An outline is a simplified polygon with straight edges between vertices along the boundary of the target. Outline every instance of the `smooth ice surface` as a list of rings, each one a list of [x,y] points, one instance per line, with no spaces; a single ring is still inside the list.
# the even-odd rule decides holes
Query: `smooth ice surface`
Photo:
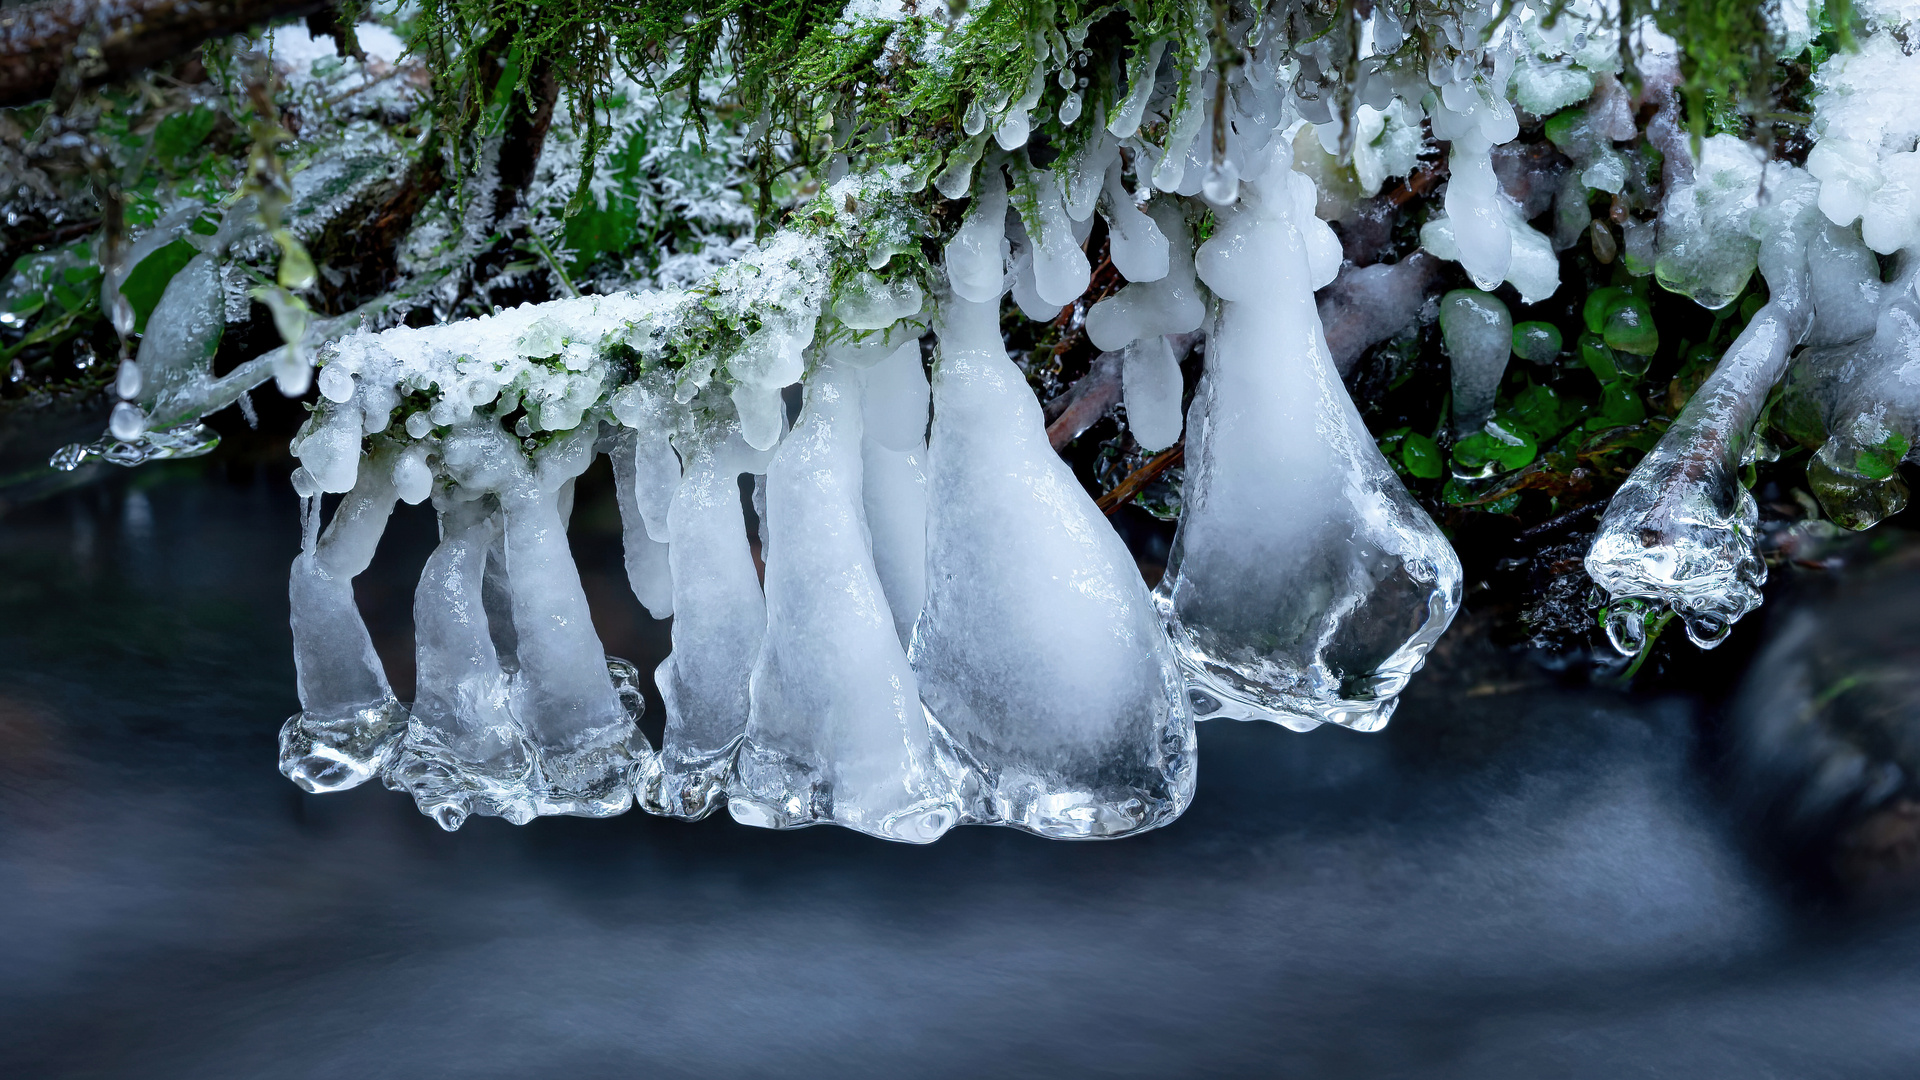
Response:
[[[719,424],[691,436],[680,446],[685,471],[668,513],[674,612],[673,651],[654,676],[665,704],[666,718],[657,780],[636,795],[648,811],[686,818],[701,818],[718,808],[749,713],[749,681],[766,628],[766,608],[748,542],[737,477],[764,467],[740,437],[737,425]]]
[[[1729,134],[1717,134],[1704,140],[1690,175],[1670,185],[1662,208],[1655,275],[1663,287],[1690,297],[1708,309],[1718,309],[1732,302],[1745,287],[1756,264],[1759,248],[1751,226],[1762,184],[1762,163],[1757,151]]]
[[[1122,357],[1122,382],[1129,429],[1142,450],[1158,451],[1172,445],[1180,436],[1183,424],[1182,407],[1183,383],[1178,359],[1166,335],[1157,335],[1134,342],[1125,348]]]
[[[1008,249],[1006,230],[1007,190],[1004,173],[996,164],[984,169],[963,223],[945,247],[945,265],[952,289],[964,298],[980,301],[999,296],[1002,292]]]
[[[653,537],[645,504],[663,493],[668,504],[680,478],[677,456],[672,459],[672,475],[656,473],[649,477],[650,454],[643,448],[647,433],[623,432],[609,447],[623,529],[623,552],[628,581],[635,595],[653,617],[660,620],[672,615],[672,582],[668,542]],[[661,533],[665,534],[665,506],[658,513]]]
[[[1316,311],[1307,230],[1328,230],[1305,209],[1313,206],[1312,181],[1292,170],[1287,140],[1276,140],[1262,171],[1195,259],[1201,275],[1222,303],[1206,349],[1207,376],[1190,413],[1184,507],[1169,563],[1155,594],[1202,714],[1268,719],[1303,730],[1327,721],[1370,731],[1387,723],[1399,692],[1455,614],[1461,595],[1460,565],[1450,546],[1383,460],[1333,368]]]
[[[1096,303],[1087,313],[1085,326],[1089,339],[1102,351],[1117,351],[1142,338],[1198,330],[1207,310],[1194,277],[1191,238],[1180,209],[1173,200],[1162,197],[1151,204],[1145,216],[1156,225],[1171,245],[1167,272],[1155,280],[1131,282],[1114,295]]]
[[[859,374],[829,361],[810,378],[802,414],[768,467],[765,500],[769,534],[780,537],[766,555],[766,635],[752,672],[750,714],[728,798],[731,816],[748,824],[782,829],[830,822],[889,839],[926,844],[962,819],[952,777],[937,760],[919,694],[870,550],[863,495],[861,391]]]
[[[1759,265],[1770,295],[1652,451],[1640,463],[1610,501],[1585,563],[1589,575],[1616,600],[1641,600],[1669,606],[1684,619],[1690,639],[1708,649],[1724,639],[1734,622],[1758,606],[1767,568],[1753,550],[1758,505],[1740,482],[1739,472],[1757,420],[1769,393],[1785,372],[1790,352],[1805,338],[1815,318],[1808,280],[1807,245],[1822,227],[1814,212],[1815,185],[1802,170],[1775,164],[1767,175],[1768,202],[1759,209]],[[1637,616],[1629,603],[1608,626],[1615,646],[1625,652],[1638,651]]]
[[[305,541],[294,563],[289,587],[296,676],[301,712],[286,721],[280,736],[280,770],[290,779],[308,791],[335,791],[363,784],[383,767],[406,722],[355,600],[352,581],[369,566],[397,497],[388,467],[364,470],[361,481],[341,500],[323,534],[318,531],[319,500],[303,499]]]
[[[1056,172],[1033,167],[1022,158],[1016,161],[1016,178],[1021,198],[1016,204],[1030,242],[1031,268],[1035,292],[1040,300],[1056,309],[1074,301],[1086,291],[1090,278],[1090,264],[1074,233],[1074,224],[1067,212],[1061,178]]]
[[[1497,297],[1475,290],[1454,290],[1441,299],[1440,323],[1451,370],[1452,404],[1455,431],[1463,434],[1478,431],[1490,418],[1512,348],[1512,319],[1505,305]]]
[[[1115,267],[1130,282],[1152,282],[1165,277],[1169,271],[1169,239],[1154,219],[1140,210],[1121,182],[1120,165],[1117,158],[1107,171],[1102,203],[1109,229],[1111,259]]]
[[[924,703],[976,777],[977,787],[965,793],[970,820],[1001,823],[1058,838],[1114,837],[1164,824],[1184,810],[1193,786],[1192,726],[1176,668],[1131,555],[1046,439],[1039,405],[1003,349],[995,305],[951,299],[942,306],[930,452],[927,598],[910,652]]]

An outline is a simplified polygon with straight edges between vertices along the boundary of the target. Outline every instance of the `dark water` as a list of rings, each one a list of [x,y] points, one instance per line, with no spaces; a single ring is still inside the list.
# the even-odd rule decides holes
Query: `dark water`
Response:
[[[1456,632],[1383,736],[1215,722],[1202,728],[1200,797],[1174,826],[1130,841],[1074,845],[975,827],[918,850],[824,828],[780,835],[712,821],[544,819],[522,829],[484,818],[449,836],[384,789],[306,797],[274,772],[274,733],[294,703],[284,573],[297,543],[294,502],[283,482],[175,465],[126,474],[9,510],[0,523],[0,1077],[1169,1077],[1911,1077],[1920,1075],[1920,921],[1899,911],[1843,915],[1794,905],[1702,776],[1696,704],[1555,688]],[[624,591],[606,489],[587,485],[577,517],[582,566],[609,651],[651,666],[666,638]],[[419,510],[398,521],[360,594],[399,690],[410,684],[408,603],[433,526]]]

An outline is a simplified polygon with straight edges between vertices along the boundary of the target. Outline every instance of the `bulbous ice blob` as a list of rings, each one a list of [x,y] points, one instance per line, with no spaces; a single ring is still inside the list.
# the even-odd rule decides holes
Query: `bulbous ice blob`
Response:
[[[980,301],[999,296],[1004,290],[1005,271],[1009,248],[1006,232],[1007,192],[1004,174],[996,167],[987,170],[962,225],[945,247],[945,265],[950,284],[956,293],[970,300]]]
[[[1156,74],[1167,41],[1161,40],[1151,43],[1131,57],[1127,65],[1127,91],[1106,129],[1115,137],[1125,139],[1132,137],[1138,130],[1155,86]]]
[[[949,299],[942,308],[935,376],[928,523],[928,593],[910,652],[924,702],[978,783],[966,794],[969,820],[1003,823],[1056,838],[1112,837],[1164,824],[1186,807],[1193,785],[1193,734],[1178,675],[1129,552],[1046,440],[1039,405],[1003,349],[995,305]]]
[[[396,500],[390,446],[376,449],[376,460],[341,501],[323,534],[318,534],[318,499],[304,500],[304,548],[293,564],[290,585],[291,624],[301,712],[286,721],[280,733],[280,771],[304,790],[315,793],[342,790],[364,782],[384,767],[406,725],[406,710],[396,701],[355,600],[351,581],[369,565]]]
[[[1185,669],[1196,713],[1273,721],[1303,731],[1325,721],[1373,731],[1388,722],[1398,694],[1458,610],[1462,568],[1449,545],[1382,458],[1335,372],[1315,308],[1306,229],[1327,227],[1310,216],[1312,182],[1292,171],[1288,140],[1275,140],[1261,171],[1195,258],[1200,274],[1222,303],[1206,349],[1207,375],[1189,418],[1184,506],[1167,570],[1154,595]]]
[[[1684,619],[1690,639],[1705,649],[1722,642],[1734,623],[1758,605],[1767,570],[1752,549],[1758,508],[1739,480],[1741,464],[1765,399],[1786,370],[1789,355],[1807,334],[1813,319],[1805,249],[1818,228],[1814,217],[1815,185],[1801,170],[1776,162],[1765,180],[1769,201],[1758,211],[1759,261],[1771,298],[1755,315],[1656,446],[1635,469],[1609,503],[1585,562],[1589,575],[1617,600],[1642,601],[1641,607],[1669,606]],[[1633,639],[1609,625],[1616,648],[1632,652]]]
[[[703,818],[719,806],[749,714],[749,681],[766,627],[766,607],[747,537],[737,477],[764,467],[740,437],[737,424],[714,420],[679,445],[685,471],[668,513],[674,612],[673,650],[654,675],[667,709],[658,773],[638,795],[644,808],[654,813],[691,819]]]
[[[1663,288],[1686,295],[1707,308],[1717,310],[1732,302],[1745,287],[1755,266],[1758,248],[1751,226],[1762,183],[1762,164],[1758,152],[1732,135],[1720,134],[1705,139],[1690,176],[1670,184],[1661,210],[1655,274]]]
[[[1186,333],[1198,329],[1205,316],[1205,305],[1194,277],[1190,236],[1179,209],[1171,199],[1160,199],[1151,204],[1147,215],[1169,241],[1169,271],[1154,281],[1130,283],[1114,295],[1095,304],[1087,313],[1085,327],[1090,340],[1103,351],[1117,351],[1137,340],[1172,333]]]
[[[1506,278],[1513,258],[1513,233],[1499,204],[1503,196],[1491,163],[1494,141],[1488,138],[1479,119],[1487,104],[1475,94],[1464,112],[1443,105],[1432,115],[1435,137],[1450,140],[1449,176],[1443,202],[1459,262],[1480,289],[1492,289]]]
[[[1497,297],[1475,290],[1453,290],[1441,301],[1440,320],[1443,338],[1451,366],[1454,427],[1457,432],[1468,433],[1479,430],[1490,418],[1512,346],[1512,323],[1506,307]]]
[[[835,315],[848,328],[859,331],[884,329],[919,312],[923,303],[923,294],[918,284],[909,277],[902,277],[886,282],[871,271],[864,271],[850,279],[843,293],[835,302]]]
[[[1183,385],[1178,361],[1166,335],[1155,335],[1132,343],[1123,351],[1122,382],[1129,429],[1142,449],[1155,452],[1172,445],[1179,437],[1182,427],[1181,401]]]
[[[346,492],[355,486],[359,469],[362,435],[362,413],[350,402],[344,405],[324,404],[310,417],[293,446],[293,452],[323,491],[331,493]]]
[[[1120,182],[1120,168],[1117,159],[1107,170],[1104,202],[1113,264],[1130,283],[1142,283],[1156,281],[1166,276],[1170,269],[1168,237],[1153,218],[1142,212]]]
[[[743,823],[779,829],[831,822],[884,838],[924,844],[938,838],[963,816],[951,779],[936,758],[924,711],[871,555],[863,505],[860,379],[830,359],[811,376],[801,417],[767,469],[766,500],[769,530],[780,537],[766,561],[766,634],[751,676],[751,712],[728,797],[730,814]]]
[[[1019,208],[1025,231],[1031,242],[1032,270],[1036,296],[1056,309],[1071,303],[1086,291],[1090,278],[1090,265],[1074,234],[1073,222],[1066,212],[1060,178],[1055,172],[1032,167],[1022,154],[1015,160],[1016,180],[1020,195]]]

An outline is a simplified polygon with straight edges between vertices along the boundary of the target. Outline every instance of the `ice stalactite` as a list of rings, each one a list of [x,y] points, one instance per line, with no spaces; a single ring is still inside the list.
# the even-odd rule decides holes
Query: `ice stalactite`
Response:
[[[1830,519],[1850,528],[1865,529],[1904,508],[1909,495],[1898,469],[1920,443],[1920,294],[1920,251],[1905,253],[1900,274],[1872,309],[1862,312],[1864,296],[1854,289],[1828,289],[1829,307],[1820,307],[1816,290],[1818,323],[1825,324],[1831,310],[1846,326],[1856,326],[1862,313],[1873,319],[1868,336],[1851,343],[1805,353],[1796,363],[1813,384],[1803,390],[1816,398],[1828,437],[1808,465],[1808,481]]]
[[[1178,816],[1193,795],[1193,728],[1176,666],[1130,554],[1045,438],[1038,404],[1005,351],[998,329],[998,305],[951,298],[942,307],[934,379],[928,510],[928,597],[913,639],[911,658],[929,713],[978,782],[963,793],[969,820],[1005,824],[1057,838],[1112,837],[1154,827]]]
[[[1607,620],[1608,637],[1623,654],[1639,652],[1650,606],[1669,607],[1684,620],[1689,638],[1705,649],[1723,642],[1734,622],[1758,606],[1767,570],[1753,549],[1758,507],[1738,477],[1765,399],[1785,372],[1790,354],[1808,334],[1814,319],[1807,261],[1807,245],[1821,229],[1813,213],[1817,186],[1801,171],[1787,164],[1769,166],[1764,187],[1768,200],[1754,213],[1754,231],[1761,237],[1757,259],[1771,294],[1673,423],[1612,498],[1585,561],[1588,574],[1614,598]]]
[[[1206,380],[1190,415],[1185,503],[1167,571],[1155,593],[1201,714],[1268,719],[1305,731],[1325,721],[1369,731],[1386,724],[1399,692],[1460,605],[1462,569],[1447,542],[1381,457],[1332,365],[1312,294],[1339,269],[1338,247],[1325,224],[1314,217],[1313,182],[1291,169],[1291,146],[1276,139],[1267,159],[1195,259],[1203,279],[1222,303],[1208,340]]]
[[[751,707],[727,804],[734,819],[763,827],[786,828],[829,822],[890,839],[919,843],[934,841],[963,817],[955,785],[957,767],[943,769],[872,553],[863,500],[861,378],[851,367],[829,358],[809,381],[800,419],[774,456],[766,474],[767,531],[780,537],[766,555],[766,631],[751,678]]]
[[[1130,427],[1142,448],[1160,451],[1180,438],[1182,383],[1178,359],[1167,336],[1187,334],[1199,329],[1207,311],[1194,275],[1190,234],[1179,206],[1165,196],[1152,202],[1149,213],[1137,211],[1112,174],[1110,193],[1116,207],[1123,204],[1141,219],[1128,227],[1140,235],[1130,245],[1148,250],[1128,252],[1127,260],[1141,273],[1116,294],[1097,303],[1089,310],[1085,321],[1089,339],[1103,351],[1121,351],[1123,387]],[[1123,246],[1116,242],[1116,267]],[[1123,218],[1125,209],[1114,213]]]
[[[666,717],[658,770],[638,796],[648,811],[698,820],[719,807],[749,715],[750,679],[766,629],[766,603],[747,538],[738,477],[764,470],[763,455],[745,445],[737,421],[714,419],[686,436],[679,448],[685,471],[667,513],[673,588],[673,651],[654,676],[665,701]]]
[[[930,413],[930,388],[922,364],[920,341],[910,339],[864,373],[862,454],[863,505],[872,545],[872,555],[902,646],[908,646],[925,599],[927,574],[926,541],[926,436]]]
[[[1477,431],[1491,418],[1499,386],[1512,349],[1512,319],[1505,305],[1496,296],[1476,290],[1452,290],[1441,301],[1440,322],[1451,369],[1452,402],[1454,429],[1463,435]]]
[[[339,503],[324,533],[319,532],[320,499],[312,493],[303,499],[303,547],[293,566],[290,589],[295,662],[302,711],[285,722],[280,733],[280,770],[305,790],[316,792],[343,790],[367,781],[384,767],[406,726],[406,710],[396,699],[354,599],[352,580],[370,564],[397,497],[390,468],[392,449],[382,446]]]

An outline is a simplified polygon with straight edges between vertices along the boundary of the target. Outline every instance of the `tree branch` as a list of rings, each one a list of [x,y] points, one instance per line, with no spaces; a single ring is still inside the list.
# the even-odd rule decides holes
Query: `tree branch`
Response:
[[[42,0],[36,3],[0,10],[0,107],[21,106],[53,94],[69,64],[82,82],[92,83],[123,76],[189,52],[210,38],[236,33],[275,19],[303,16],[325,6],[327,0]]]

